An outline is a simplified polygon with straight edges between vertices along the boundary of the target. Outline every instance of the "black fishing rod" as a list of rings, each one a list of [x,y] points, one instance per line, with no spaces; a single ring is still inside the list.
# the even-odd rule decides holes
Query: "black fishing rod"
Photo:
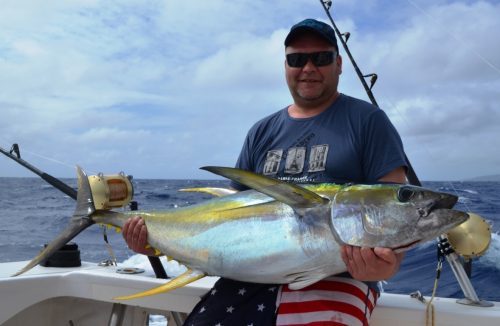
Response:
[[[0,152],[36,174],[48,183],[64,193],[75,200],[76,200],[77,196],[77,191],[60,180],[38,169],[32,165],[21,158],[20,152],[18,144],[14,143],[12,146],[10,151],[7,151],[0,146]]]
[[[331,15],[329,10],[332,5],[332,0],[319,0],[327,15],[334,29],[336,34],[352,64],[372,104],[379,108],[380,108],[371,90],[374,84],[377,79],[377,75],[373,74],[363,75],[352,55],[349,49],[347,44],[347,40],[350,34],[346,32],[346,37],[345,41],[343,35],[339,30],[336,25]],[[408,181],[413,185],[421,186],[421,183],[416,174],[406,154],[405,155],[405,159],[408,166],[407,175]],[[364,78],[371,77],[371,85],[369,86]]]
[[[0,147],[0,152],[21,165],[25,167],[39,176],[45,181],[71,198],[75,200],[77,199],[77,190],[71,187],[62,181],[40,170],[24,160],[21,157],[19,146],[18,144],[13,144],[10,151],[8,151]],[[154,271],[157,278],[166,279],[168,277],[159,258],[152,256],[147,256]]]

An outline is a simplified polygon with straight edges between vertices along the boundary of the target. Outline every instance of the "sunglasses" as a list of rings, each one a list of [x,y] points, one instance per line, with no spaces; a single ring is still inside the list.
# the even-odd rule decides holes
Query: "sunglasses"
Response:
[[[307,63],[310,58],[313,64],[318,67],[328,65],[332,63],[336,55],[336,51],[320,51],[322,52],[302,53],[291,53],[286,55],[286,59],[289,66],[295,68],[300,68],[304,67]]]

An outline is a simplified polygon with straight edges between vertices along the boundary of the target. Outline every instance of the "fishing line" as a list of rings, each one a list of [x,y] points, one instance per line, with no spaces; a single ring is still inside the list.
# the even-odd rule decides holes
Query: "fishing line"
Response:
[[[500,69],[473,48],[469,46],[467,46],[467,43],[453,33],[446,29],[443,30],[450,36],[456,40],[462,46],[470,51],[485,64],[495,71],[500,74]],[[411,4],[411,5],[429,18],[435,23],[437,22],[437,19],[434,17],[428,12],[419,6],[412,0],[407,0],[407,2]]]
[[[435,325],[435,309],[433,303],[433,301],[435,297],[442,269],[442,265],[444,260],[444,256],[440,256],[438,260],[436,271],[436,276],[434,282],[434,284],[431,297],[429,301],[427,302],[426,307],[426,326],[429,326],[429,324],[433,326]]]
[[[21,146],[21,154],[22,154],[26,153],[43,159],[49,161],[62,165],[67,167],[74,168],[74,165],[71,165],[68,163],[57,160],[53,158],[47,157],[43,155],[27,150],[25,146]],[[0,140],[5,144],[13,144],[17,142],[15,141],[10,141],[0,136]]]
[[[21,155],[26,154],[43,159],[44,160],[52,162],[69,168],[73,170],[75,169],[75,164],[72,164],[58,160],[54,158],[50,157],[28,150],[24,146],[20,146],[20,149]],[[16,142],[10,142],[5,139],[2,137],[0,139],[3,143],[12,144]],[[87,169],[85,170],[91,174],[97,175],[99,173],[92,170]]]
[[[68,163],[49,157],[43,155],[27,150],[24,147],[21,149],[23,153],[27,153],[32,155],[33,156],[41,158],[45,160],[50,161],[57,164],[74,169],[74,165],[72,165]]]

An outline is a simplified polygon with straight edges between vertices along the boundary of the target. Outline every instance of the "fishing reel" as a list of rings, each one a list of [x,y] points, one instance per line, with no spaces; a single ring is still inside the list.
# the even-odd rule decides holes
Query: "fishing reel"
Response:
[[[119,174],[111,175],[104,175],[101,173],[87,177],[89,181],[95,208],[98,210],[109,210],[115,208],[123,207],[129,204],[133,197],[133,186],[131,182],[132,176],[128,176],[121,172]]]
[[[491,241],[491,227],[484,218],[474,213],[468,213],[470,219],[450,230],[446,235],[448,242],[453,250],[455,252],[466,260],[482,256],[486,252],[490,245]]]

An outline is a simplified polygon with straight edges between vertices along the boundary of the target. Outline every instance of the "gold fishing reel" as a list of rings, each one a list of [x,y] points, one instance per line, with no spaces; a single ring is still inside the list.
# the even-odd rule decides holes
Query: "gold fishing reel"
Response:
[[[130,180],[132,178],[121,172],[119,174],[113,175],[104,175],[101,173],[94,175],[88,177],[92,193],[95,208],[99,210],[109,210],[113,208],[123,207],[129,204],[133,197],[133,186]]]
[[[456,253],[467,260],[482,256],[487,250],[491,242],[491,227],[484,218],[474,213],[468,213],[469,219],[451,230],[446,234],[449,244]]]

